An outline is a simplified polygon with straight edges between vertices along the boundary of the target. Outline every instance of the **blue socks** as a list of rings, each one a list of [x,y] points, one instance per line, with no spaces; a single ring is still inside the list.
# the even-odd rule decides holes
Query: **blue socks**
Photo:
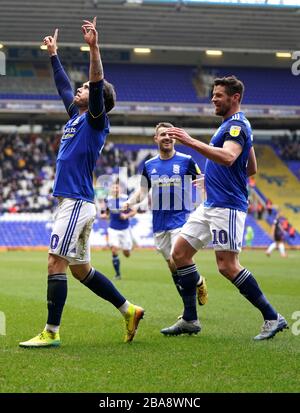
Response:
[[[112,255],[112,260],[113,266],[115,270],[115,274],[118,276],[120,276],[120,260],[118,255]]]
[[[182,296],[182,292],[181,291],[182,287],[179,284],[179,277],[177,273],[177,271],[174,273],[172,273],[172,278],[178,292],[180,296]]]
[[[97,295],[106,300],[110,302],[117,308],[122,306],[126,300],[118,291],[115,287],[111,281],[102,274],[93,268],[91,268],[85,279],[80,282],[82,283]]]
[[[236,277],[232,282],[239,290],[242,295],[256,307],[260,310],[265,320],[277,320],[277,313],[260,289],[257,282],[251,273],[245,267]]]
[[[199,279],[199,275],[195,264],[190,265],[177,268],[178,282],[180,288],[182,300],[184,305],[183,319],[187,321],[192,321],[197,320],[196,299],[196,286]]]
[[[67,296],[67,277],[65,273],[56,273],[58,274],[48,275],[47,301],[48,311],[48,315],[47,324],[56,326],[60,325],[61,318],[64,306]]]

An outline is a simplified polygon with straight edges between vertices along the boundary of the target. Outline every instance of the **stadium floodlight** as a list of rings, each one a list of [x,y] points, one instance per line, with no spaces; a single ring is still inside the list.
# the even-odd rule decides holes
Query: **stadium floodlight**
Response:
[[[289,52],[276,52],[276,57],[281,58],[291,58],[292,56],[293,55]]]
[[[211,56],[222,56],[223,54],[224,53],[220,50],[207,50],[205,51],[206,55]]]
[[[42,50],[47,50],[47,46],[45,45],[41,45],[40,48]]]
[[[146,48],[138,47],[133,49],[134,51],[134,53],[139,54],[149,54],[151,53],[151,49],[150,48]]]
[[[4,46],[1,42],[0,45],[0,49],[4,48]]]
[[[133,5],[142,4],[143,2],[143,0],[126,0],[125,3],[125,4],[129,5]]]
[[[80,49],[81,51],[85,52],[89,52],[90,51],[90,47],[86,45],[85,46],[81,46]]]

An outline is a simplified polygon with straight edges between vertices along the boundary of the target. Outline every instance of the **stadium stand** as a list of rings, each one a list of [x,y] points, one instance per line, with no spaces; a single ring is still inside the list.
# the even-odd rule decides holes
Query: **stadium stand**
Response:
[[[197,91],[197,86],[194,81],[199,72],[197,66],[187,65],[131,64],[121,64],[107,63],[105,69],[107,79],[114,84],[118,93],[118,100],[126,102],[169,102],[192,103],[209,103],[210,82],[212,77],[234,74],[244,80],[246,91],[243,104],[278,105],[299,105],[299,98],[297,93],[298,81],[297,77],[291,76],[290,69],[251,68],[229,67],[222,68],[212,67],[204,67],[199,81],[204,91],[201,97]],[[43,63],[38,71],[33,64],[31,68],[28,62],[26,72],[15,63],[13,72],[6,77],[6,82],[0,83],[0,99],[31,99],[58,100],[57,94],[51,76],[45,77],[49,70],[47,63]],[[89,73],[87,65],[75,64],[69,69],[76,72],[77,67],[81,69],[85,67],[85,74]],[[24,83],[24,72],[26,79]]]
[[[285,162],[288,167],[293,174],[300,180],[300,160],[290,160]]]
[[[261,192],[268,195],[274,204],[278,205],[284,216],[298,228],[300,228],[300,208],[299,204],[300,194],[300,184],[296,177],[292,174],[285,164],[281,160],[270,146],[264,145],[260,145],[257,154],[260,169],[256,178],[256,184]]]
[[[51,195],[55,164],[55,158],[59,140],[59,134],[38,134],[0,134],[0,141],[0,206],[0,246],[4,247],[47,246],[51,229],[51,213],[56,205],[55,200]],[[271,146],[263,145],[256,146],[260,168],[255,184],[255,189],[264,203],[269,196],[275,205],[282,208],[282,214],[287,217],[294,227],[299,228],[299,214],[289,206],[295,206],[300,184],[280,159],[276,155]],[[115,179],[119,171],[119,167],[126,167],[129,178],[129,190],[135,190],[137,183],[135,176],[142,171],[144,162],[156,154],[157,150],[155,145],[116,143],[109,141],[103,150],[103,155],[98,161],[95,172],[95,183],[96,193],[101,199],[107,193],[98,186],[98,178],[105,175],[110,178],[110,183]],[[266,246],[270,241],[270,225],[273,219],[273,215],[268,216],[265,212],[259,220],[256,207],[248,214],[246,225],[251,225],[255,232],[254,246]],[[149,246],[153,245],[150,213],[139,214],[132,224],[134,233],[139,245]],[[104,220],[96,220],[92,236],[92,245],[105,246],[105,236],[107,224]],[[201,155],[182,145],[178,145],[177,150],[192,155],[203,172],[205,164],[205,160]],[[291,245],[300,245],[300,235],[296,232],[295,237],[286,241]],[[284,199],[282,196],[284,190]]]
[[[259,247],[263,247],[269,244],[272,240],[272,239],[269,234],[265,231],[256,219],[250,214],[248,214],[246,220],[245,225],[245,229],[248,225],[252,227],[254,232],[254,241],[253,246]],[[243,240],[243,245],[245,245],[245,240]]]

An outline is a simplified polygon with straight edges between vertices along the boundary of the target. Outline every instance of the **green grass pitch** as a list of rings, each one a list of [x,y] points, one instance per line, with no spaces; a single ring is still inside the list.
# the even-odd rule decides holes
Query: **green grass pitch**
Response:
[[[46,293],[47,256],[46,252],[14,252],[0,253],[0,311],[6,314],[6,335],[0,335],[0,392],[121,392],[130,393],[149,392],[153,393],[166,392],[300,392],[300,335],[294,335],[291,328],[268,341],[255,342],[251,339],[259,332],[262,322],[261,314],[243,298],[232,284],[217,273],[212,250],[199,252],[196,258],[199,270],[207,279],[209,291],[209,301],[207,305],[198,308],[202,326],[201,334],[190,336],[164,337],[160,332],[161,328],[171,325],[182,311],[182,306],[163,259],[155,251],[135,251],[129,259],[121,258],[123,280],[115,282],[119,289],[129,300],[144,307],[147,313],[132,344],[123,344],[124,330],[123,320],[119,312],[106,302],[96,296],[69,275],[68,297],[63,316],[61,331],[62,344],[60,348],[46,349],[20,349],[17,342],[26,340],[39,333],[45,325],[46,313],[45,297]],[[241,262],[253,272],[266,295],[273,304],[287,319],[291,327],[293,313],[300,310],[300,275],[299,270],[300,252],[291,251],[288,259],[281,259],[277,252],[267,259],[262,251],[244,251],[241,255]],[[112,278],[113,274],[109,251],[99,251],[92,254],[94,266]]]

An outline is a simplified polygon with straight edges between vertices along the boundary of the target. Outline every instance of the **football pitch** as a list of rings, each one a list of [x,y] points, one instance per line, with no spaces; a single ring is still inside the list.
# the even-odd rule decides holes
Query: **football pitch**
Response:
[[[164,337],[159,330],[174,323],[182,310],[182,305],[163,260],[156,252],[135,250],[129,259],[121,258],[123,279],[115,282],[121,292],[131,301],[144,307],[147,313],[132,344],[123,343],[124,331],[123,318],[112,305],[99,298],[70,276],[67,302],[64,311],[61,330],[62,347],[46,349],[20,349],[17,342],[26,340],[39,333],[44,327],[46,318],[46,292],[47,252],[10,252],[0,253],[0,310],[6,316],[6,335],[0,335],[0,392],[61,392],[134,393],[187,392],[192,393],[215,392],[300,392],[300,336],[292,333],[300,329],[292,329],[292,314],[300,309],[300,252],[290,251],[288,259],[281,259],[276,251],[271,258],[265,257],[263,251],[244,251],[241,256],[242,263],[253,272],[267,297],[288,320],[290,329],[278,334],[274,339],[255,343],[252,338],[259,332],[262,322],[261,314],[243,298],[235,287],[217,273],[213,252],[208,250],[198,253],[196,260],[200,272],[206,276],[209,292],[209,301],[204,307],[198,307],[202,328],[201,334],[190,336]],[[95,267],[112,278],[113,274],[109,250],[92,252],[92,262]]]

